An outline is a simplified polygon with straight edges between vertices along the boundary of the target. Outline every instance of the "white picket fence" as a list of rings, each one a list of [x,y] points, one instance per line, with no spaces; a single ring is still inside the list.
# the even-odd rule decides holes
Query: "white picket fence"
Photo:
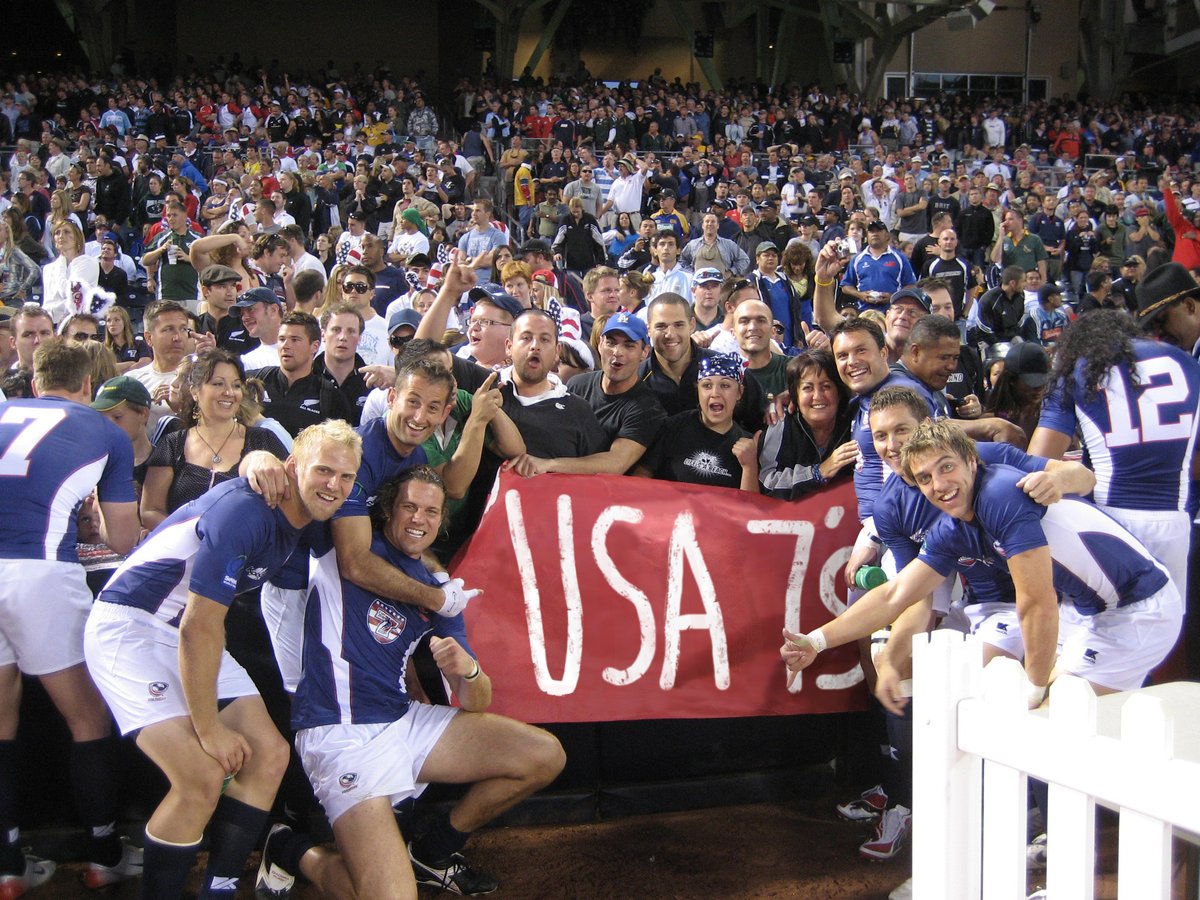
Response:
[[[913,866],[915,900],[1015,900],[1026,897],[1027,777],[1036,777],[1050,784],[1046,884],[1050,900],[1093,900],[1095,892],[1095,812],[1097,804],[1120,811],[1117,888],[1121,900],[1167,900],[1171,895],[1172,835],[1200,839],[1200,684],[1176,683],[1097,698],[1085,680],[1061,677],[1051,689],[1049,714],[1026,710],[1023,669],[1014,660],[995,660],[984,670],[980,642],[953,631],[940,631],[914,642],[914,799]]]

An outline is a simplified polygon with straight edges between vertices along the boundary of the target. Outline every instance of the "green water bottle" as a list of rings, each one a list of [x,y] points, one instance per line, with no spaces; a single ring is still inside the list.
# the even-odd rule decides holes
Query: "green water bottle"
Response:
[[[887,582],[888,578],[886,572],[881,568],[877,566],[871,566],[863,565],[855,573],[854,578],[854,582],[857,587],[863,590],[871,590]]]

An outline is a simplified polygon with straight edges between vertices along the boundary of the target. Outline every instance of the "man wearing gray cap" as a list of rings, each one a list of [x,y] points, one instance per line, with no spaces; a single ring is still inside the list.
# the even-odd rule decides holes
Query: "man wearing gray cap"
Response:
[[[198,318],[197,353],[215,346],[241,356],[258,347],[260,341],[246,331],[239,314],[230,313],[238,295],[242,276],[231,267],[215,264],[204,268],[199,276],[201,298],[207,311]]]

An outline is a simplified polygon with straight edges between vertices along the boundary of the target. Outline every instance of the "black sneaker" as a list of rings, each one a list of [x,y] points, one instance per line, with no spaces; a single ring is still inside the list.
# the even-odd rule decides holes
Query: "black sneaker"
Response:
[[[449,858],[433,864],[426,864],[416,858],[409,843],[408,848],[409,856],[417,883],[438,888],[458,895],[471,896],[488,894],[498,890],[499,884],[495,878],[479,870],[471,868],[462,853],[455,853]]]
[[[270,830],[264,844],[255,886],[255,897],[259,900],[285,900],[290,897],[295,883],[295,874],[287,872],[281,867],[273,851],[280,843],[279,839],[291,833],[292,829],[287,824],[277,823]]]

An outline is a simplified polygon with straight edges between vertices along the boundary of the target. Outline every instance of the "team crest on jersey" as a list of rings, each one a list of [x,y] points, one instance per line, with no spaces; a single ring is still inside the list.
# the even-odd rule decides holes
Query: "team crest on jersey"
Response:
[[[996,552],[1001,558],[1007,558],[1007,553],[1001,545],[999,541],[993,540],[993,548]]]
[[[343,793],[349,792],[357,787],[359,776],[355,771],[348,773],[344,773],[338,777],[338,781],[339,785],[342,789]]]
[[[246,570],[246,576],[249,580],[256,581],[261,581],[267,573],[267,567],[251,567]]]
[[[149,700],[153,703],[164,699],[169,686],[166,682],[156,681],[148,684]]]
[[[240,575],[245,565],[246,557],[243,555],[231,559],[227,565],[223,579],[224,586],[232,589],[236,589]]]
[[[369,628],[374,639],[379,643],[385,645],[393,643],[402,634],[406,624],[406,617],[395,608],[381,600],[377,599],[371,604],[367,614]]]
[[[1098,661],[1098,651],[1088,647],[1083,654],[1083,660],[1090,664],[1096,664]]]

